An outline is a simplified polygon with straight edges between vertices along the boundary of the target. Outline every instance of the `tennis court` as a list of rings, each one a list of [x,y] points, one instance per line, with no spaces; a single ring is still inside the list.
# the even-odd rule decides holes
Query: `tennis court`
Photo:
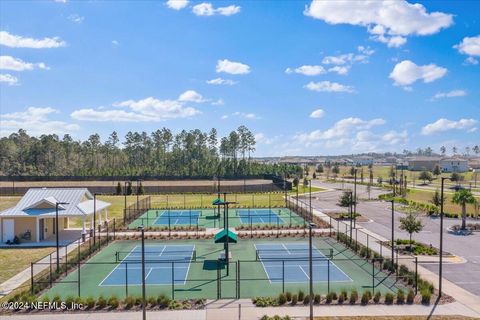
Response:
[[[219,228],[223,227],[224,219],[224,213],[223,208],[220,208],[220,216],[217,209],[151,209],[129,224],[129,229],[136,229],[141,225],[149,227],[166,228],[171,229],[185,227]],[[304,226],[305,222],[303,218],[294,212],[287,208],[229,208],[228,222],[230,227],[259,225],[288,226]]]
[[[194,225],[198,224],[199,219],[202,214],[201,210],[168,210],[160,211],[156,210],[155,214],[158,218],[153,222],[153,225],[165,226],[174,225]]]
[[[168,285],[173,281],[177,284],[184,284],[187,278],[190,264],[194,257],[195,249],[194,245],[147,245],[145,248],[145,283],[149,285]],[[119,263],[107,276],[98,286],[120,286],[124,287],[126,283],[129,285],[142,285],[142,279],[141,252],[141,246],[135,246],[130,252],[116,251],[116,259]]]
[[[249,223],[258,224],[285,224],[284,220],[278,215],[281,214],[281,210],[277,210],[277,212],[273,209],[236,209],[236,213],[240,218],[241,223],[246,224],[251,224]]]
[[[257,259],[262,262],[263,267],[270,281],[280,283],[303,283],[309,281],[309,248],[307,243],[264,243],[255,245],[257,252]],[[332,254],[325,255],[313,245],[312,250],[313,282],[323,282],[327,281],[336,282],[352,282],[352,279],[343,272],[334,262],[330,261]]]
[[[212,239],[158,240],[146,240],[145,269],[146,292],[147,296],[157,296],[163,294],[177,298],[246,298],[269,295],[273,296],[286,291],[308,290],[309,275],[308,260],[308,238],[272,238],[268,239],[241,239],[235,244],[230,244],[231,259],[228,274],[225,262],[218,260],[224,249],[222,244],[215,244]],[[59,281],[55,283],[44,294],[51,298],[58,295],[64,298],[71,296],[93,297],[114,295],[123,298],[127,296],[138,296],[142,294],[141,249],[141,242],[137,240],[117,240],[110,244]],[[372,286],[383,293],[388,292],[396,292],[398,284],[392,276],[377,268],[334,239],[326,237],[315,237],[313,241],[313,284],[315,292],[324,294],[330,290],[338,292],[342,289],[355,287],[360,293],[364,290],[372,290]]]

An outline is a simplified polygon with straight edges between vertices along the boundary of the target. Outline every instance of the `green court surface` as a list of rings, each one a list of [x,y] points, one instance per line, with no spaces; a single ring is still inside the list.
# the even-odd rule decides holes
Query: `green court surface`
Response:
[[[214,244],[212,240],[190,240],[146,241],[146,256],[145,273],[147,296],[155,296],[161,293],[176,298],[249,298],[257,296],[274,296],[283,291],[295,292],[300,289],[308,293],[308,255],[307,250],[308,238],[279,238],[273,239],[239,240],[238,244],[230,244],[232,259],[229,265],[229,276],[225,263],[219,262],[218,258],[223,251],[223,244]],[[110,244],[81,267],[80,272],[74,271],[46,291],[45,295],[51,298],[57,295],[64,297],[81,295],[82,297],[115,296],[122,298],[128,295],[137,296],[141,294],[141,284],[140,241],[121,240]],[[398,287],[403,287],[394,278],[377,269],[331,238],[314,238],[314,292],[325,294],[330,290],[338,293],[343,289],[356,288],[360,293],[367,289],[385,293],[389,291],[396,292]]]
[[[221,207],[219,217],[217,209],[151,209],[128,225],[128,228],[134,229],[142,225],[152,228],[169,229],[173,229],[181,227],[197,227],[206,228],[223,227],[224,222],[223,211]],[[229,209],[228,219],[229,227],[236,227],[243,226],[243,227],[264,225],[277,226],[281,227],[286,226],[304,226],[305,222],[303,218],[287,208],[236,208],[234,209]]]

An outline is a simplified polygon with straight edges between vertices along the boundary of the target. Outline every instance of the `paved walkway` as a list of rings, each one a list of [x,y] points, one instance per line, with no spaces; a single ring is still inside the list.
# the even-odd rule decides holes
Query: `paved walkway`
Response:
[[[31,275],[31,269],[32,268],[28,267],[11,278],[4,282],[0,284],[0,298],[8,294],[12,291],[19,287],[26,282],[30,281]],[[41,260],[37,261],[42,263],[35,265],[33,272],[35,275],[48,268],[49,268],[50,256],[48,255]],[[73,242],[65,247],[60,248],[59,253],[60,260],[68,253],[69,253],[77,248],[77,242]],[[52,261],[56,261],[56,250],[51,255]],[[30,286],[30,283],[27,284]],[[88,235],[87,240],[88,242]]]
[[[480,301],[479,297],[443,278],[443,292],[455,298],[461,305],[475,313],[477,317],[480,317]],[[433,283],[436,288],[438,288],[438,275],[418,264],[418,274],[423,278]],[[317,216],[326,222],[330,222],[330,217],[319,210],[313,209],[313,214]],[[378,252],[380,251],[380,244],[371,240],[370,238],[369,247]],[[362,229],[362,231],[366,231],[371,236],[383,240],[383,238],[370,230]],[[403,261],[402,264],[405,264],[410,270],[414,270],[414,261],[408,262]],[[357,241],[365,245],[366,245],[366,237],[359,237]],[[389,257],[389,250],[384,250],[384,256]],[[333,228],[335,229],[337,225],[333,224]],[[399,255],[400,258],[409,256],[405,256]]]
[[[306,319],[309,314],[309,306],[294,306],[258,308],[253,306],[250,300],[244,299],[240,300],[227,300],[209,301],[207,307],[202,310],[156,311],[147,311],[147,319],[178,320],[228,320],[233,319],[248,320],[259,319],[264,315],[279,315],[283,316],[288,315],[293,318],[300,319]],[[432,314],[439,315],[457,315],[478,318],[478,314],[470,310],[458,302],[448,304],[435,306],[411,305],[394,305],[388,306],[384,305],[352,306],[348,305],[336,306],[314,306],[314,316],[329,316],[333,317],[342,316],[403,316],[414,315],[427,317]],[[19,314],[8,316],[0,316],[1,319],[24,320],[34,319],[39,320],[82,320],[86,319],[119,320],[142,319],[142,311],[126,311],[122,312],[61,313],[63,312]]]

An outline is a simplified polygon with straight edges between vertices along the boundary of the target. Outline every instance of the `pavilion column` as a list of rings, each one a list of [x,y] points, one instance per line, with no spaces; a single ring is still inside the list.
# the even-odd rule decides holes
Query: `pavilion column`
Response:
[[[90,235],[92,238],[93,234],[94,220],[94,213],[90,215]]]
[[[108,212],[107,208],[104,208],[103,212],[104,210],[104,219],[107,223],[108,221]]]
[[[86,234],[86,215],[83,215],[82,220],[82,235]]]
[[[99,225],[103,224],[102,223],[102,218],[101,211],[98,211],[94,214],[97,214],[98,212]]]
[[[39,242],[40,236],[39,220],[38,216],[36,219],[36,242]]]

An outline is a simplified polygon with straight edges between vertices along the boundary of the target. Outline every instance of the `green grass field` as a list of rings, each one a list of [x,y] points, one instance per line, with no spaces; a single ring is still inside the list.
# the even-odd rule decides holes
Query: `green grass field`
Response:
[[[14,248],[10,249],[9,248],[5,249],[0,249],[0,283],[4,282],[13,276],[27,268],[30,267],[30,263],[42,258],[50,253],[54,251],[54,248],[30,248],[26,249]]]
[[[418,202],[431,204],[430,200],[431,201],[435,191],[422,190],[414,189],[416,190],[409,189],[406,199],[416,201]],[[461,214],[461,208],[459,205],[452,203],[453,192],[445,192],[444,195],[445,200],[444,207],[444,212],[449,213],[457,214]],[[467,207],[467,213],[471,214],[475,214],[475,209],[474,205],[469,204]],[[480,197],[476,197],[478,202],[480,201]]]
[[[173,291],[176,298],[217,298],[217,290],[221,291],[220,298],[235,297],[238,288],[242,298],[248,298],[256,296],[275,296],[282,292],[282,284],[277,282],[270,282],[261,262],[255,260],[255,244],[264,243],[301,243],[306,244],[307,240],[303,238],[282,238],[280,239],[246,240],[240,239],[238,243],[231,246],[233,260],[230,264],[230,276],[226,275],[225,265],[221,265],[218,270],[217,260],[219,255],[223,250],[223,244],[214,244],[212,240],[189,240],[147,241],[146,245],[177,245],[186,244],[195,245],[197,260],[189,266],[186,283],[176,283],[174,287],[170,283],[162,285],[147,285],[147,296],[155,296],[161,293],[171,297]],[[124,298],[127,294],[138,296],[142,292],[139,284],[126,286],[123,279],[115,286],[100,285],[117,265],[114,252],[121,251],[127,252],[140,245],[140,241],[115,241],[92,258],[80,268],[80,295],[84,297],[113,296]],[[357,257],[354,253],[330,238],[314,238],[314,245],[322,251],[332,248],[334,252],[334,259],[330,261],[339,267],[351,280],[340,282],[330,281],[330,290],[338,292],[342,289],[350,289],[355,287],[360,293],[367,289],[371,290],[372,282],[372,266],[364,260],[353,261],[348,259]],[[64,298],[68,296],[78,296],[78,271],[73,271],[44,294],[51,298],[58,295]],[[394,283],[381,271],[374,269],[375,275],[375,289],[385,293],[391,291],[396,291],[396,287],[389,288],[385,285]],[[285,291],[308,291],[308,281],[299,283],[285,283]],[[315,292],[326,294],[327,290],[327,282],[315,282],[314,287]],[[240,275],[237,289],[237,269],[238,264]],[[162,272],[158,270],[153,272]]]

